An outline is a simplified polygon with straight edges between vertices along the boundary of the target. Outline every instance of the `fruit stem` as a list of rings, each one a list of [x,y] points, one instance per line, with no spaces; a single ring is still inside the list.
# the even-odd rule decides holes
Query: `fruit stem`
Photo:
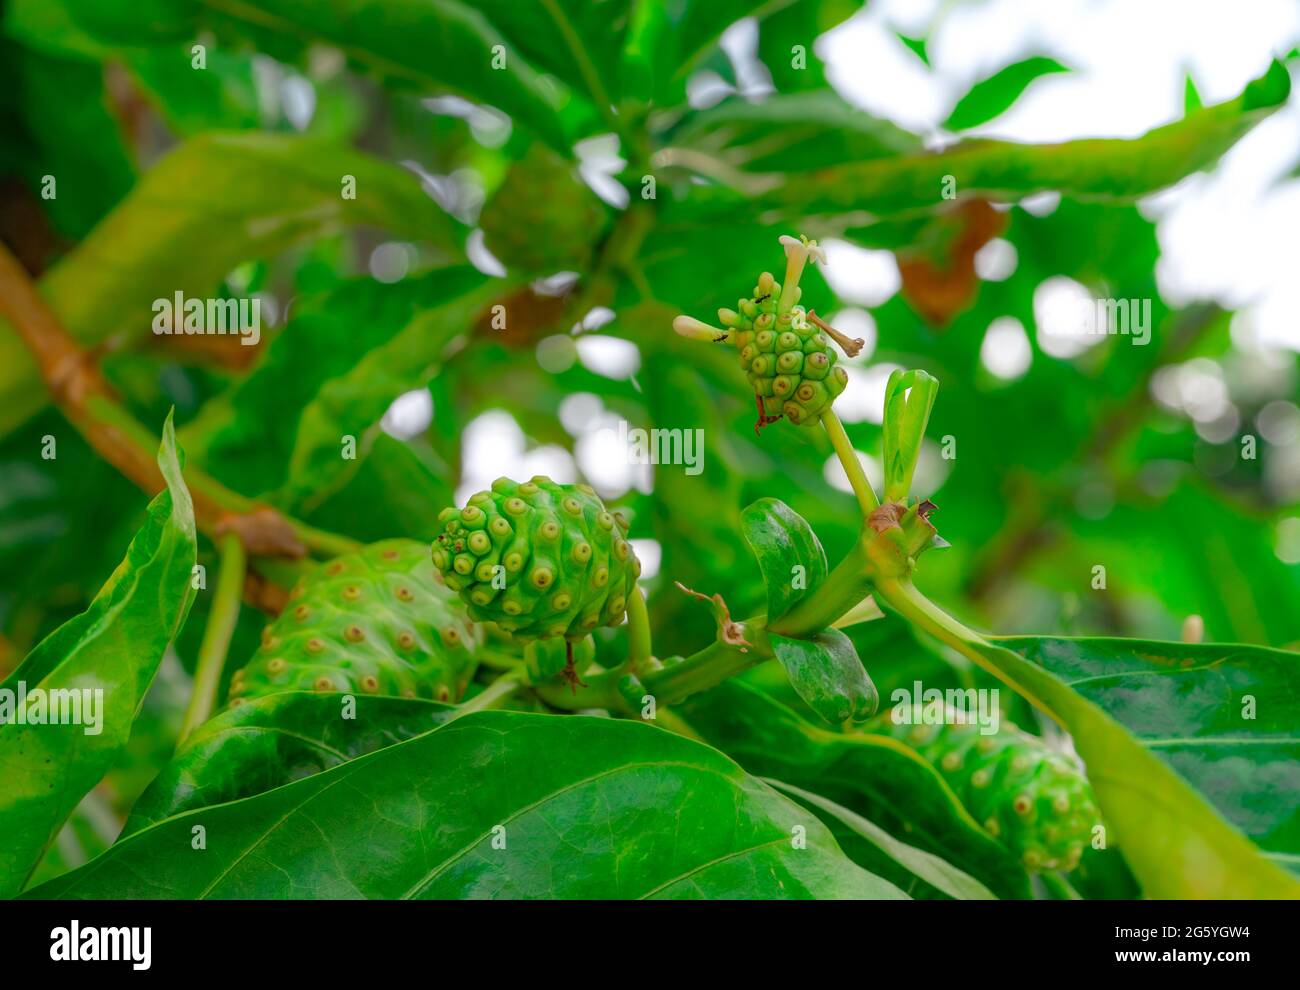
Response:
[[[829,626],[859,606],[873,592],[868,570],[868,560],[861,537],[813,594],[806,595],[788,612],[772,622],[770,628],[773,633],[791,638],[806,638]]]
[[[527,675],[521,670],[513,670],[499,677],[478,694],[458,706],[458,717],[475,712],[494,708],[514,694],[524,683]]]
[[[713,687],[755,665],[773,657],[764,637],[754,637],[761,641],[746,648],[719,641],[714,642],[679,663],[669,665],[644,677],[643,682],[659,707],[679,703],[692,695]]]
[[[829,406],[821,415],[820,420],[845,471],[859,504],[864,520],[879,506],[879,502],[841,423]]]
[[[629,639],[628,668],[633,672],[642,670],[653,654],[652,634],[645,599],[639,585],[635,585],[627,603],[627,616]]]
[[[199,650],[191,695],[177,740],[178,748],[196,727],[204,723],[212,714],[229,646],[239,615],[247,564],[244,546],[237,534],[228,533],[217,539],[219,570],[210,613]]]

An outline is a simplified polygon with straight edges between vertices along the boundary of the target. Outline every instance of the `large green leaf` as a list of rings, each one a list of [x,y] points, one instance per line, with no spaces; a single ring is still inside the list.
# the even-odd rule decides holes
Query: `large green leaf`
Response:
[[[323,771],[373,751],[417,736],[456,716],[456,707],[426,700],[362,695],[348,696],[287,692],[258,698],[221,713],[194,732],[136,803],[123,830],[123,837],[181,813],[249,797]]]
[[[804,519],[778,499],[764,498],[751,503],[741,514],[743,534],[757,558],[767,591],[767,614],[769,624],[786,613],[806,595],[814,593],[826,578],[828,571],[826,554],[814,532]]]
[[[1195,112],[1134,139],[1081,139],[1043,146],[991,140],[969,140],[939,152],[845,163],[807,173],[774,174],[774,188],[762,194],[760,203],[802,215],[864,211],[880,216],[929,211],[944,205],[942,194],[948,176],[955,180],[958,195],[1008,201],[1049,189],[1082,199],[1130,200],[1164,188],[1196,171],[1210,166],[1245,133],[1285,102],[1290,90],[1289,75],[1276,61],[1266,75],[1250,84],[1238,98]],[[719,205],[728,211],[735,208],[729,195]]]
[[[1029,893],[1026,875],[1013,856],[974,820],[936,770],[909,747],[888,737],[858,732],[838,733],[812,724],[761,691],[734,680],[692,697],[675,709],[701,737],[734,758],[751,773],[780,780],[834,800],[909,842],[942,857],[974,876],[1001,897],[1024,897]]]
[[[1051,58],[1036,56],[1019,61],[1005,67],[977,83],[957,102],[943,126],[950,130],[962,130],[987,122],[1007,110],[1033,81],[1045,75],[1070,71],[1068,67]]]
[[[900,890],[847,860],[818,820],[708,747],[643,724],[599,718],[485,711],[257,797],[185,814],[137,832],[85,867],[32,891],[34,896],[58,898],[133,897],[210,898],[695,898],[902,897]],[[195,852],[190,843],[197,827],[203,827],[207,848]]]
[[[295,244],[353,224],[373,225],[434,245],[449,254],[459,253],[461,229],[422,189],[415,175],[367,155],[324,142],[271,134],[210,134],[185,142],[157,163],[113,212],[86,239],[43,278],[40,287],[64,325],[78,339],[91,344],[118,332],[137,337],[147,334],[154,318],[153,301],[181,292],[188,297],[206,297],[239,262],[269,256]],[[45,402],[44,391],[32,361],[13,334],[0,335],[0,431],[11,428]],[[356,178],[356,199],[344,198],[342,180],[347,174]]]
[[[165,426],[157,460],[168,487],[150,503],[147,522],[133,540],[127,554],[87,610],[46,637],[0,686],[10,708],[0,729],[0,764],[4,769],[4,785],[0,792],[0,896],[17,893],[73,808],[101,778],[127,744],[135,717],[168,645],[184,621],[193,597],[191,578],[197,552],[192,502],[181,475],[170,416]],[[83,723],[33,724],[17,721],[16,698],[23,690],[53,706],[56,692],[74,692],[90,709],[79,706]]]
[[[1220,813],[1280,863],[1300,870],[1300,725],[1300,656],[1294,653],[1238,644],[1190,644],[1107,638],[1008,637],[996,641],[1056,674],[1078,693],[1108,713],[1205,796]]]
[[[294,504],[308,497],[318,501],[348,475],[349,462],[340,456],[342,438],[349,435],[359,439],[376,425],[393,400],[407,391],[425,386],[442,370],[450,344],[472,331],[476,316],[504,291],[502,282],[487,279],[472,268],[462,267],[434,273],[437,304],[415,314],[411,321],[381,345],[374,348],[345,373],[327,381],[303,409],[288,466],[285,495]]]
[[[801,803],[846,828],[861,841],[873,847],[877,857],[872,857],[873,864],[879,856],[883,856],[914,877],[953,899],[995,899],[993,894],[982,884],[937,856],[897,840],[886,831],[860,815],[827,798],[775,779],[768,779],[769,784],[797,799]],[[864,868],[872,868],[866,862]]]
[[[564,99],[521,54],[512,41],[473,4],[454,0],[360,0],[343,4],[327,0],[261,0],[256,4],[227,0],[148,0],[149,11],[141,11],[141,0],[66,0],[78,23],[89,32],[111,42],[134,46],[188,40],[204,27],[214,31],[223,43],[248,40],[287,57],[297,55],[312,41],[339,47],[353,63],[382,77],[428,89],[448,91],[497,107],[565,152],[570,147],[558,111]],[[495,57],[498,44],[504,51],[504,60]]]
[[[1070,687],[1062,678],[1009,649],[963,632],[964,647],[991,671],[1069,730],[1101,807],[1109,843],[1119,848],[1149,898],[1285,899],[1300,896],[1300,885],[1215,812],[1209,803],[1172,770],[1164,758],[1146,747],[1110,713]],[[926,629],[937,629],[939,612],[932,605],[898,594],[887,584],[880,587],[881,595]]]

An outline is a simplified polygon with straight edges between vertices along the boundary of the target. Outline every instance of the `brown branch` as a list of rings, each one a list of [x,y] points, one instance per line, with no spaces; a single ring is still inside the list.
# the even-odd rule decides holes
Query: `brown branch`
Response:
[[[153,454],[156,439],[122,406],[91,357],[65,329],[37,290],[30,276],[4,244],[0,244],[0,310],[36,359],[44,381],[66,417],[103,458],[150,495],[166,486]],[[335,556],[357,548],[359,544],[345,537],[316,530],[238,494],[195,467],[185,469],[199,529],[214,539],[228,532],[237,532],[249,555],[300,558],[311,549]]]

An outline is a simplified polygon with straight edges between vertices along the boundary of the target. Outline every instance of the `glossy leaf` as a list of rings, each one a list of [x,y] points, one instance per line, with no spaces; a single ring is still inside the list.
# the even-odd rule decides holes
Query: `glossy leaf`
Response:
[[[276,134],[206,134],[180,145],[152,167],[121,204],[41,280],[41,287],[67,330],[84,342],[93,343],[123,329],[138,337],[147,334],[154,320],[154,300],[181,292],[187,297],[207,297],[239,262],[268,256],[345,224],[372,225],[433,244],[448,253],[459,252],[460,227],[423,191],[415,175],[364,154],[321,142]],[[10,428],[45,403],[44,389],[17,336],[0,333],[0,429]],[[356,178],[356,199],[343,198],[342,176]]]
[[[837,629],[825,629],[811,639],[793,639],[769,633],[768,637],[775,655],[785,670],[792,686],[806,704],[827,722],[838,725],[850,720],[863,721],[875,713],[879,702],[879,695],[848,637]]]
[[[956,104],[943,126],[949,130],[962,130],[977,126],[998,116],[1010,108],[1032,82],[1046,75],[1072,71],[1055,59],[1044,57],[1032,57],[1011,64],[975,84]]]
[[[9,703],[5,724],[0,724],[0,764],[4,769],[4,785],[0,792],[0,896],[18,892],[71,811],[111,766],[127,744],[136,715],[166,649],[186,617],[193,597],[192,572],[196,557],[195,526],[192,503],[182,478],[170,416],[165,427],[157,461],[168,487],[150,503],[146,523],[131,544],[124,559],[86,611],[47,636],[0,686]],[[15,700],[24,691],[54,705],[57,691],[71,692],[82,705],[65,700],[81,718],[81,723],[35,724],[18,722]]]
[[[792,796],[805,805],[841,823],[864,841],[875,847],[877,851],[920,880],[953,899],[972,899],[977,900],[996,899],[987,887],[937,856],[897,840],[886,831],[862,816],[827,798],[784,782],[768,778],[768,782],[779,790]]]
[[[786,613],[806,595],[814,594],[827,576],[828,567],[826,555],[816,535],[806,521],[779,499],[764,498],[751,503],[741,514],[742,532],[758,560],[767,592],[767,614],[769,624]]]
[[[974,876],[1001,897],[1025,897],[1028,892],[1027,876],[1011,855],[971,817],[939,773],[911,748],[885,736],[857,732],[839,733],[813,724],[759,690],[734,680],[690,698],[675,709],[704,740],[727,753],[753,774],[774,778],[829,798],[886,829],[892,835],[938,855]]]
[[[864,211],[880,216],[930,211],[945,204],[940,195],[946,176],[954,177],[958,194],[1007,201],[1050,189],[1086,200],[1131,200],[1171,185],[1187,175],[1211,165],[1244,134],[1281,105],[1290,93],[1289,75],[1277,62],[1266,75],[1250,84],[1237,98],[1199,111],[1133,139],[1080,139],[1045,146],[992,140],[970,140],[939,152],[841,164],[811,173],[777,177],[777,186],[761,195],[762,204],[804,214]]]
[[[427,700],[363,695],[351,696],[297,692],[286,692],[257,698],[217,715],[193,733],[136,803],[122,833],[124,837],[179,814],[256,795],[331,768],[368,753],[417,736],[457,716],[457,707]]]
[[[1261,850],[1230,825],[1154,751],[1146,747],[1110,713],[1070,687],[1064,679],[996,642],[974,646],[986,663],[1010,685],[1053,717],[1071,734],[1101,808],[1110,842],[1119,848],[1149,898],[1287,898],[1300,896],[1300,883],[1262,855]]]
[[[1013,637],[997,641],[1059,676],[1078,693],[1108,713],[1205,796],[1220,813],[1281,864],[1300,870],[1300,734],[1300,657],[1293,653],[1237,644],[1188,644],[1125,639]]]
[[[256,797],[181,815],[133,834],[87,866],[33,891],[33,896],[52,898],[135,897],[234,898],[499,898],[902,897],[900,890],[849,862],[817,819],[706,746],[641,724],[601,718],[484,712]],[[205,826],[207,849],[191,850],[191,828]],[[807,847],[797,850],[791,840],[795,825],[806,829]]]

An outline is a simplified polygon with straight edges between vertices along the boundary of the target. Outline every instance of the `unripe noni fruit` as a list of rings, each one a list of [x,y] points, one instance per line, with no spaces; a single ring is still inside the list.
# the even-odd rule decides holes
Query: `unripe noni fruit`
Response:
[[[589,485],[560,485],[542,475],[520,484],[504,477],[494,482],[490,490],[473,494],[463,509],[447,508],[438,516],[445,529],[433,543],[433,560],[448,586],[458,591],[475,621],[493,621],[522,641],[562,636],[576,643],[600,625],[618,626],[622,621],[642,567],[627,539],[628,522],[621,512],[610,513]]]
[[[247,666],[233,676],[230,690],[231,704],[281,691],[310,691],[376,694],[453,701],[460,699],[477,666],[476,652],[484,637],[481,629],[472,623],[462,603],[429,562],[427,544],[411,539],[384,540],[320,565],[293,589],[284,612],[263,631],[262,644]]]
[[[922,724],[922,708],[913,709],[911,723],[895,724],[891,712],[869,728],[905,742],[936,767],[974,818],[1017,856],[1028,870],[1074,870],[1101,817],[1088,780],[1070,757],[1046,745],[1043,740],[1003,721],[995,733],[985,735],[977,724],[960,722],[960,716],[949,708],[944,725]]]
[[[604,226],[605,212],[601,203],[577,174],[574,166],[538,141],[508,170],[501,185],[483,209],[479,221],[488,249],[508,267],[540,274],[584,270]]]
[[[787,313],[777,315],[782,288],[769,273],[763,272],[751,298],[739,300],[737,310],[720,309],[720,322],[731,331],[730,338],[740,353],[740,363],[761,404],[764,421],[774,421],[783,417],[798,425],[813,426],[848,384],[846,369],[837,365],[838,355],[825,333],[809,321],[803,308],[795,305]]]

